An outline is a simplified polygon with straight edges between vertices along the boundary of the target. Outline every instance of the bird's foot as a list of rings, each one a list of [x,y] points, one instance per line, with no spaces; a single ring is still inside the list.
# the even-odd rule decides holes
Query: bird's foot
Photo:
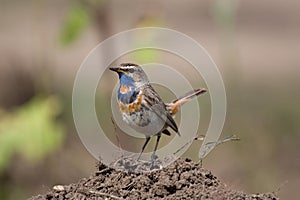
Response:
[[[139,162],[142,154],[141,152],[136,160],[138,162]]]
[[[158,159],[158,157],[154,152],[151,156],[151,162],[153,162]]]

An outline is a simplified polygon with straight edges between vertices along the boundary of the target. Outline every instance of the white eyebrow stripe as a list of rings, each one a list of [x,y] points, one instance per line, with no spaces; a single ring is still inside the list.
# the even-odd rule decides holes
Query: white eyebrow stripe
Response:
[[[131,69],[135,67],[136,66],[122,66],[119,68],[124,69]]]

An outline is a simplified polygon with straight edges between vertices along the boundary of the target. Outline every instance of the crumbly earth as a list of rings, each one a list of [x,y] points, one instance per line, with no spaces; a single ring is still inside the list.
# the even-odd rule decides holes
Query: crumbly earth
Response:
[[[141,199],[195,199],[204,200],[208,199],[221,200],[225,199],[248,200],[267,200],[265,199],[275,200],[279,199],[276,193],[254,194],[249,194],[239,191],[232,190],[222,182],[208,170],[202,168],[200,163],[196,163],[188,159],[179,159],[170,165],[160,170],[152,171],[153,172],[140,173],[117,171],[108,167],[101,163],[97,164],[97,171],[91,177],[82,179],[79,182],[64,186],[60,185],[54,186],[52,190],[45,194],[32,197],[29,200],[55,200],[53,199],[62,200],[66,199],[79,200],[84,200],[89,199],[93,200],[116,199],[126,199],[130,200]]]

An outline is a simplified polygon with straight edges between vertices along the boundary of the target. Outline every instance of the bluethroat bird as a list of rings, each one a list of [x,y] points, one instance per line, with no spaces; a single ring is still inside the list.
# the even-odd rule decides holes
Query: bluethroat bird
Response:
[[[178,111],[183,104],[189,101],[194,97],[206,92],[206,89],[196,89],[175,100],[170,103],[164,103],[158,94],[150,84],[147,75],[139,65],[130,63],[123,63],[116,67],[111,67],[109,69],[118,73],[120,84],[117,96],[118,105],[124,121],[135,130],[145,135],[146,139],[138,158],[138,161],[152,136],[157,136],[157,138],[153,153],[152,152],[151,160],[155,160],[156,156],[155,154],[162,134],[171,135],[168,129],[169,127],[180,136],[180,134],[176,123],[173,118],[173,117]]]

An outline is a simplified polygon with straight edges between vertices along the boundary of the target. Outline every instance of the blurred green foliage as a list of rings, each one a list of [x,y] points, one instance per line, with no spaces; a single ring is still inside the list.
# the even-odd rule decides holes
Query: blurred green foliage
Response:
[[[100,0],[96,1],[91,0],[84,4],[76,3],[70,10],[66,18],[65,24],[62,26],[62,30],[60,36],[60,42],[64,45],[68,45],[75,41],[75,40],[79,38],[84,29],[93,21],[98,21],[94,19],[97,15],[93,12],[96,12],[94,8],[103,6],[105,1]],[[140,64],[158,62],[159,52],[156,50],[149,48],[145,48],[133,52],[132,57],[133,60]],[[142,28],[145,27],[163,27],[164,24],[160,18],[145,15],[138,20],[136,27]],[[137,35],[135,40],[136,46],[143,45],[151,47],[152,42],[155,38],[155,35],[151,34],[145,32],[144,34]],[[100,27],[102,30],[108,27]],[[97,11],[101,13],[101,10]],[[95,24],[99,26],[101,24]]]
[[[144,48],[136,51],[132,53],[132,59],[136,62],[140,64],[147,63],[151,63],[158,62],[160,53],[159,50],[155,49],[148,48]],[[154,40],[156,39],[156,35],[154,33],[148,32],[147,33],[146,31],[141,34],[135,36],[135,43],[136,47],[143,45],[146,46],[151,47]],[[137,25],[138,28],[149,27],[163,27],[163,23],[162,20],[155,17],[147,16],[143,16],[139,21]]]
[[[219,1],[217,0],[213,2],[212,6],[212,10],[213,16],[217,25],[221,27],[230,31],[233,31],[233,29],[235,22],[236,17],[235,17],[237,4],[235,0],[231,0]]]
[[[76,40],[87,26],[89,22],[90,18],[88,12],[85,8],[84,6],[76,5],[70,9],[70,10],[67,16],[65,23],[62,28],[62,30],[60,36],[60,42],[65,45],[67,45],[71,43]]]
[[[54,96],[51,96],[47,98],[36,97],[26,104],[20,107],[10,114],[3,111],[0,114],[0,173],[7,167],[12,156],[16,154],[20,155],[32,162],[36,162],[42,159],[46,155],[55,150],[60,146],[63,140],[63,126],[55,119],[61,111],[60,101]]]
[[[140,64],[149,63],[153,63],[158,62],[159,53],[154,49],[150,49],[150,48],[148,49],[144,49],[138,50],[134,52],[133,51],[133,56],[132,60],[133,60]]]

